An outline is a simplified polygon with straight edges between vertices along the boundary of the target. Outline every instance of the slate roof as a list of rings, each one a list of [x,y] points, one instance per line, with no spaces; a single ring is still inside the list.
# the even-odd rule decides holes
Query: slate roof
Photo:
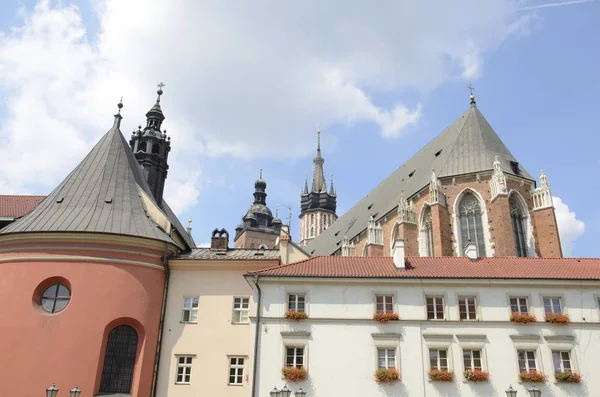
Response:
[[[0,218],[17,218],[21,217],[30,211],[42,201],[46,196],[30,195],[0,195]]]
[[[40,204],[25,216],[1,230],[0,234],[28,232],[90,232],[126,235],[146,238],[174,243],[170,236],[148,217],[138,189],[142,188],[151,199],[152,193],[134,156],[119,128],[121,116],[116,114],[113,127],[106,133],[81,162]],[[194,243],[165,203],[166,214],[189,245]]]
[[[476,106],[473,105],[439,135],[390,175],[326,230],[308,244],[305,250],[314,255],[330,255],[341,248],[341,242],[346,234],[350,240],[367,228],[367,222],[371,213],[378,219],[397,208],[402,190],[406,200],[429,184],[434,169],[438,178],[492,170],[495,155],[499,156],[502,170],[507,174],[515,175],[510,164],[516,160]],[[519,176],[533,180],[529,173],[519,164]]]
[[[211,248],[195,248],[189,253],[181,255],[176,258],[178,260],[275,260],[279,259],[280,253],[279,249],[248,249],[244,248],[238,249],[229,249],[225,251],[212,250]]]
[[[391,257],[362,257],[318,256],[291,264],[273,267],[249,273],[263,276],[284,277],[390,278],[481,279],[562,279],[585,280],[600,280],[600,258],[530,258],[508,257],[487,257],[471,260],[466,257],[406,257],[406,270],[397,270]]]

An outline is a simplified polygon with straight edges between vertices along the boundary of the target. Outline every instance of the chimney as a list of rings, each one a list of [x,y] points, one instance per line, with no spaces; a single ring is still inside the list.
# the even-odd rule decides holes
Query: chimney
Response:
[[[405,257],[404,240],[399,239],[394,242],[392,255],[394,264],[397,270],[405,270]]]
[[[220,230],[215,228],[212,233],[211,244],[211,250],[219,250],[224,251],[228,250],[228,240],[229,236],[227,230],[223,228]]]
[[[476,244],[470,241],[469,241],[465,248],[465,256],[472,260],[476,260],[478,257]]]

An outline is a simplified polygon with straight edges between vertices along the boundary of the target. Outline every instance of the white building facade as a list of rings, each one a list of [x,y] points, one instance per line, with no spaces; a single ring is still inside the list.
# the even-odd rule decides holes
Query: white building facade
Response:
[[[353,396],[504,396],[510,385],[522,397],[529,396],[527,389],[534,386],[540,389],[543,396],[600,396],[600,378],[595,376],[600,366],[600,260],[511,258],[486,258],[473,261],[466,258],[397,258],[395,265],[392,258],[319,257],[246,276],[251,284],[258,282],[261,292],[256,396],[266,397],[274,387],[280,389],[285,385],[295,392],[301,387],[308,397]],[[308,373],[306,380],[293,382],[283,377],[282,368],[301,365]],[[401,380],[393,382],[377,382],[374,375],[379,368],[398,369]],[[490,376],[486,381],[474,382],[465,378],[466,370]],[[304,311],[307,318],[302,320],[285,319],[287,310]],[[389,317],[399,315],[399,319],[381,323],[373,319],[377,312],[384,312]],[[580,383],[557,382],[556,376],[571,378],[580,375]],[[430,380],[430,370],[440,370],[431,376],[446,377],[453,375],[452,381]],[[540,382],[522,381],[523,372],[542,378]],[[569,320],[567,324],[546,322],[546,314],[558,321]],[[511,322],[512,313],[522,321],[537,319],[529,323]],[[256,316],[251,327],[256,330]],[[259,291],[254,287],[256,300]]]

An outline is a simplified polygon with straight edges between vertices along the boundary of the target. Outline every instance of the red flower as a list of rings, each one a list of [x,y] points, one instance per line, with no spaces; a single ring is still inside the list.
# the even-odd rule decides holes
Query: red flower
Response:
[[[373,314],[373,319],[379,322],[382,322],[395,321],[399,320],[399,315],[396,313],[389,313],[377,312]]]
[[[375,381],[382,383],[392,383],[401,379],[399,371],[395,368],[379,368],[375,373]]]
[[[545,316],[545,321],[551,323],[560,324],[564,325],[570,323],[570,320],[568,315],[567,314],[557,313],[547,313]]]
[[[581,379],[581,375],[578,373],[570,371],[563,371],[565,372],[557,373],[555,374],[555,378],[558,382],[565,383],[580,383]]]
[[[307,313],[293,310],[288,310],[285,314],[285,318],[288,319],[297,321],[307,319],[308,317]]]
[[[546,381],[546,377],[543,373],[536,371],[524,371],[519,374],[521,381],[528,382],[537,382],[537,383]]]
[[[489,378],[489,372],[480,370],[465,370],[464,373],[464,378],[468,380],[474,382],[478,382],[487,381]]]
[[[306,379],[308,374],[307,375],[307,370],[302,367],[294,367],[288,366],[290,367],[285,367],[282,369],[282,373],[285,378],[286,379],[292,382],[302,381]]]
[[[510,321],[512,322],[525,324],[528,323],[536,322],[537,320],[536,316],[533,314],[523,313],[513,312],[510,317]]]
[[[445,370],[439,370],[433,369],[428,372],[429,379],[433,381],[437,381],[452,382],[454,377],[454,376],[453,372]]]

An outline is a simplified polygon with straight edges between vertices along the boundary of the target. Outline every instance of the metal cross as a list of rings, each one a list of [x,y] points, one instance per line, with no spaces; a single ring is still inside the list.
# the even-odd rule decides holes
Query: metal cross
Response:
[[[161,82],[157,85],[162,91],[162,88],[166,85],[162,82]]]
[[[470,94],[473,95],[474,87],[472,87],[471,83],[467,88],[471,89],[470,90]]]

